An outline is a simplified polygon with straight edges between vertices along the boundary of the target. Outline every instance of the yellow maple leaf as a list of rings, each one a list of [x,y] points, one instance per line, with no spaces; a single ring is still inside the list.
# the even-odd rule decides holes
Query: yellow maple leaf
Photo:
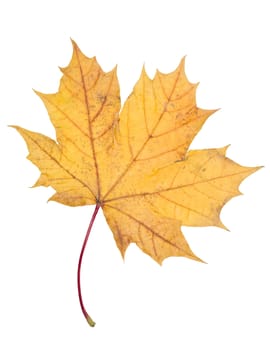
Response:
[[[55,193],[50,199],[66,205],[75,206],[96,204],[96,208],[88,230],[88,234],[81,253],[78,272],[78,284],[80,300],[83,312],[90,324],[95,325],[86,312],[81,299],[79,275],[82,256],[88,236],[98,209],[102,208],[120,251],[123,256],[129,244],[133,242],[160,264],[168,256],[182,256],[196,260],[200,260],[192,251],[180,229],[181,225],[190,226],[215,226],[224,228],[219,215],[222,208],[229,199],[239,194],[238,186],[244,178],[259,169],[259,167],[243,167],[226,157],[226,148],[188,151],[190,144],[209,116],[216,111],[199,109],[196,104],[196,84],[191,84],[185,76],[184,58],[175,71],[169,74],[163,74],[158,71],[153,79],[149,78],[144,69],[133,91],[125,103],[119,117],[120,103],[119,87],[115,69],[108,73],[104,73],[95,58],[87,58],[73,41],[73,54],[70,64],[62,70],[63,74],[58,92],[54,94],[38,94],[44,102],[56,131],[56,141],[38,133],[15,127],[26,141],[29,151],[29,158],[40,170],[41,174],[35,186],[50,186],[55,189]]]

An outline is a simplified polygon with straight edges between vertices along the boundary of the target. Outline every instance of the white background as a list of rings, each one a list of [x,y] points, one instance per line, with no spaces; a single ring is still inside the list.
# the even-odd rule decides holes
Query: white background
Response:
[[[270,31],[268,1],[172,1],[81,1],[18,1],[1,1],[0,10],[0,141],[1,166],[0,269],[0,348],[4,350],[31,349],[103,349],[171,349],[196,350],[248,349],[270,350],[269,255],[269,169],[270,131],[269,86],[270,72],[269,35]],[[244,195],[231,200],[222,211],[222,220],[231,232],[215,228],[182,228],[194,252],[209,264],[201,264],[181,258],[169,258],[160,266],[134,246],[129,247],[124,264],[101,212],[95,223],[85,255],[82,278],[83,295],[87,309],[97,323],[96,328],[90,328],[82,316],[77,298],[76,279],[77,260],[93,207],[71,208],[47,201],[53,191],[48,188],[29,189],[38,177],[39,171],[26,159],[27,149],[21,137],[6,125],[16,124],[54,137],[54,132],[44,107],[31,88],[47,93],[56,91],[61,75],[57,67],[68,65],[72,50],[70,36],[76,41],[84,53],[90,56],[96,55],[104,70],[110,70],[117,64],[123,102],[139,76],[143,62],[152,77],[156,68],[164,72],[173,71],[183,55],[187,55],[186,64],[187,75],[192,82],[201,81],[197,95],[198,105],[203,108],[221,108],[204,126],[191,148],[217,147],[231,144],[227,155],[243,165],[264,165],[264,168],[247,179],[240,188]]]

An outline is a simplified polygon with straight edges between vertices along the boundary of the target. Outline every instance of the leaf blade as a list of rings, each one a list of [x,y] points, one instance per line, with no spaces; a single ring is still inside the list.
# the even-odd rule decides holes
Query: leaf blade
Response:
[[[24,139],[27,145],[29,152],[28,159],[36,165],[40,170],[41,174],[35,185],[36,186],[51,186],[61,195],[65,198],[64,194],[68,187],[72,187],[77,196],[81,200],[76,200],[76,205],[82,205],[93,204],[95,201],[94,193],[90,183],[86,182],[84,178],[81,174],[72,164],[69,159],[62,155],[58,145],[50,138],[39,133],[33,132],[17,126],[13,126],[21,135]],[[71,205],[73,200],[69,198],[68,202],[59,201],[64,204]],[[57,199],[57,197],[52,197],[53,201]]]

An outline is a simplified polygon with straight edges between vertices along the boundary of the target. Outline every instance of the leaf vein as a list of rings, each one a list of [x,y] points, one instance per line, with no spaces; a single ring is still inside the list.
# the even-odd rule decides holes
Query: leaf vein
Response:
[[[41,149],[41,151],[45,153],[52,160],[62,169],[75,180],[79,182],[82,186],[87,188],[94,197],[94,194],[92,190],[89,186],[89,185],[85,183],[80,179],[74,175],[71,171],[65,168],[63,164],[62,164],[55,158],[49,153],[33,138],[29,135],[27,135],[33,143]]]
[[[90,108],[87,95],[86,88],[86,84],[81,63],[79,57],[78,53],[78,49],[76,48],[75,50],[79,66],[81,78],[82,85],[84,93],[85,104],[86,108],[86,112],[88,117],[88,121],[89,139],[91,147],[90,146],[93,156],[95,169],[96,171],[97,193],[97,199],[101,198],[100,197],[100,181],[98,164],[96,154],[95,148],[95,144],[93,139],[93,135],[91,119],[90,114]],[[94,82],[96,83],[98,79]]]
[[[131,198],[135,197],[160,194],[160,193],[172,191],[181,189],[183,188],[192,187],[199,184],[210,183],[208,182],[213,181],[229,177],[237,176],[241,174],[247,173],[250,171],[248,170],[244,170],[239,172],[231,174],[227,174],[223,176],[219,176],[214,178],[202,180],[195,183],[190,183],[176,186],[162,189],[155,191],[151,192],[147,192],[137,193],[120,196],[105,200],[103,201],[107,206],[107,203],[115,201],[122,199]]]
[[[138,224],[145,228],[146,230],[150,232],[153,236],[174,247],[185,253],[185,255],[189,256],[193,258],[195,257],[186,251],[181,247],[176,244],[175,244],[164,237],[162,236],[150,227],[140,220],[136,218],[130,214],[126,212],[121,208],[122,209],[113,206],[111,205],[106,204],[106,206],[117,211],[123,215],[127,216],[129,218],[134,221]],[[180,227],[180,222],[179,225]]]

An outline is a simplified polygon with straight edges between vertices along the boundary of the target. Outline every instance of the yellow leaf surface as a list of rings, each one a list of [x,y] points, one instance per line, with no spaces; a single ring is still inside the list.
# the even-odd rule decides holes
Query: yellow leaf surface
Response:
[[[133,242],[159,263],[169,256],[182,256],[196,260],[200,260],[191,250],[181,231],[181,226],[211,226],[224,227],[220,220],[220,211],[228,200],[239,194],[238,188],[241,181],[260,167],[243,167],[226,157],[226,148],[188,151],[190,144],[207,119],[215,111],[199,109],[196,104],[196,85],[189,82],[185,74],[183,60],[174,72],[167,74],[157,73],[151,80],[143,69],[139,80],[124,105],[120,113],[120,100],[119,87],[115,69],[108,73],[104,73],[95,58],[87,58],[73,41],[73,54],[70,64],[62,70],[63,74],[58,92],[54,94],[38,94],[46,106],[52,123],[56,131],[56,141],[38,133],[15,127],[26,141],[29,151],[29,158],[40,170],[41,174],[35,186],[51,186],[56,192],[50,199],[71,206],[96,204],[102,207],[107,221],[113,232],[116,243],[123,257],[129,244]]]

